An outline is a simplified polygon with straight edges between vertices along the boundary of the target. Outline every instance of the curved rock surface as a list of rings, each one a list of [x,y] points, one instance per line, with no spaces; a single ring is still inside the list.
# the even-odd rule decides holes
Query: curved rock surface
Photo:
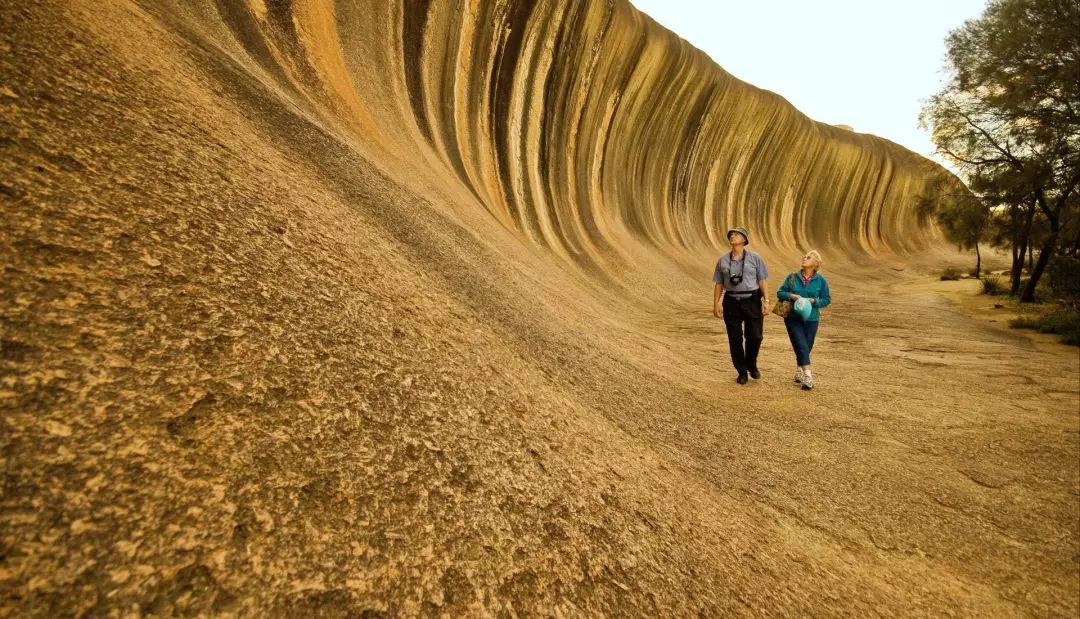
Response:
[[[0,4],[0,616],[666,616],[931,614],[1076,616],[1079,504],[1077,357],[963,315],[911,282],[926,260],[956,260],[919,221],[914,199],[946,172],[887,141],[810,121],[777,96],[743,84],[622,1],[51,0]],[[725,358],[722,325],[709,314],[712,265],[728,225],[747,225],[777,274],[811,244],[823,250],[834,293],[814,355],[819,387],[807,395],[789,383],[792,360],[779,322],[769,318],[761,363],[765,378],[737,391]]]
[[[591,2],[568,1],[466,2],[425,0],[413,2],[370,1],[327,6],[326,2],[222,3],[190,17],[194,23],[223,23],[231,30],[228,42],[266,72],[267,77],[318,116],[350,130],[382,159],[381,147],[408,158],[419,151],[450,171],[482,207],[529,242],[602,269],[627,268],[625,246],[634,240],[667,252],[723,245],[722,232],[735,221],[756,231],[763,247],[792,252],[807,244],[827,246],[846,255],[913,252],[937,237],[920,222],[914,203],[934,177],[944,175],[951,190],[957,182],[936,165],[888,141],[812,121],[776,95],[734,79],[703,54],[623,1]]]
[[[402,66],[414,120],[426,142],[493,214],[521,229],[530,240],[585,261],[616,255],[626,233],[662,249],[723,245],[716,235],[737,221],[756,231],[763,246],[786,250],[817,243],[847,253],[906,251],[924,246],[927,238],[912,206],[929,178],[943,173],[936,166],[888,142],[811,121],[779,97],[734,79],[701,53],[624,2],[477,2],[466,11],[456,2],[407,3],[402,15]],[[300,36],[299,43],[310,58],[314,46]],[[363,57],[344,45],[345,56]]]

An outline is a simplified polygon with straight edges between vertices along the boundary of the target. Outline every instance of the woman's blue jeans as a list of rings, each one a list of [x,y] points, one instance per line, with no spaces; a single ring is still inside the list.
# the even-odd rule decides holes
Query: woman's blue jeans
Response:
[[[791,313],[784,321],[799,366],[806,366],[811,364],[810,355],[814,345],[819,323],[818,321],[805,321]]]

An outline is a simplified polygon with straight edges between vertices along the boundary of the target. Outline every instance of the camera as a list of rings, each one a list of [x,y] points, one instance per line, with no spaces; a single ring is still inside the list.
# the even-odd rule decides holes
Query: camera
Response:
[[[737,274],[732,273],[728,276],[730,281],[733,286],[738,286],[743,280],[743,276],[741,273]]]

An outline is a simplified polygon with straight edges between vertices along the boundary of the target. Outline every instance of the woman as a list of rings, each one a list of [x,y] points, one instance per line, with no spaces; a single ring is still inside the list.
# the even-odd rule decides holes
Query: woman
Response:
[[[771,310],[766,282],[768,271],[764,261],[760,255],[745,248],[749,243],[749,232],[744,226],[728,229],[727,237],[732,249],[719,258],[714,269],[713,315],[725,321],[732,362],[738,374],[736,382],[744,386],[750,377],[756,380],[761,378],[757,360],[763,337],[764,316]]]
[[[822,263],[821,254],[815,250],[811,250],[803,258],[800,272],[789,274],[777,292],[777,297],[782,301],[796,301],[800,298],[807,298],[811,304],[811,313],[805,320],[793,310],[784,320],[796,356],[797,366],[794,379],[796,383],[801,383],[804,390],[811,390],[814,385],[810,356],[818,330],[820,311],[831,303],[829,287],[825,278],[818,272]]]

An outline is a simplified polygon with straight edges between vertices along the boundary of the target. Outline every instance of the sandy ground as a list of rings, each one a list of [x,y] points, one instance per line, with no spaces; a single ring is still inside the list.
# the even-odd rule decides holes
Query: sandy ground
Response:
[[[837,257],[828,268],[835,304],[826,311],[813,361],[819,387],[808,394],[790,382],[794,361],[778,318],[768,319],[760,380],[739,388],[726,359],[722,322],[710,316],[712,253],[674,255],[641,247],[634,272],[617,278],[577,270],[514,236],[437,177],[375,161],[243,72],[220,50],[198,47],[130,5],[9,5],[0,8],[4,54],[0,63],[0,204],[2,208],[0,312],[0,615],[566,616],[839,615],[1076,616],[1080,603],[1080,361],[1075,348],[1035,345],[1029,336],[969,315],[928,283],[931,269],[910,258]]]
[[[967,315],[1007,328],[1012,320],[1019,317],[1036,315],[1047,310],[1044,306],[1022,304],[1014,298],[981,294],[982,285],[979,280],[970,278],[961,280],[941,281],[938,277],[932,277],[908,281],[896,286],[899,291],[913,293],[933,293],[947,298]],[[1042,333],[1032,330],[1022,330],[1032,343],[1041,350],[1053,354],[1076,352],[1075,347],[1069,347],[1060,343],[1060,336]],[[994,271],[995,275],[1007,284],[1008,278],[1007,271]]]

